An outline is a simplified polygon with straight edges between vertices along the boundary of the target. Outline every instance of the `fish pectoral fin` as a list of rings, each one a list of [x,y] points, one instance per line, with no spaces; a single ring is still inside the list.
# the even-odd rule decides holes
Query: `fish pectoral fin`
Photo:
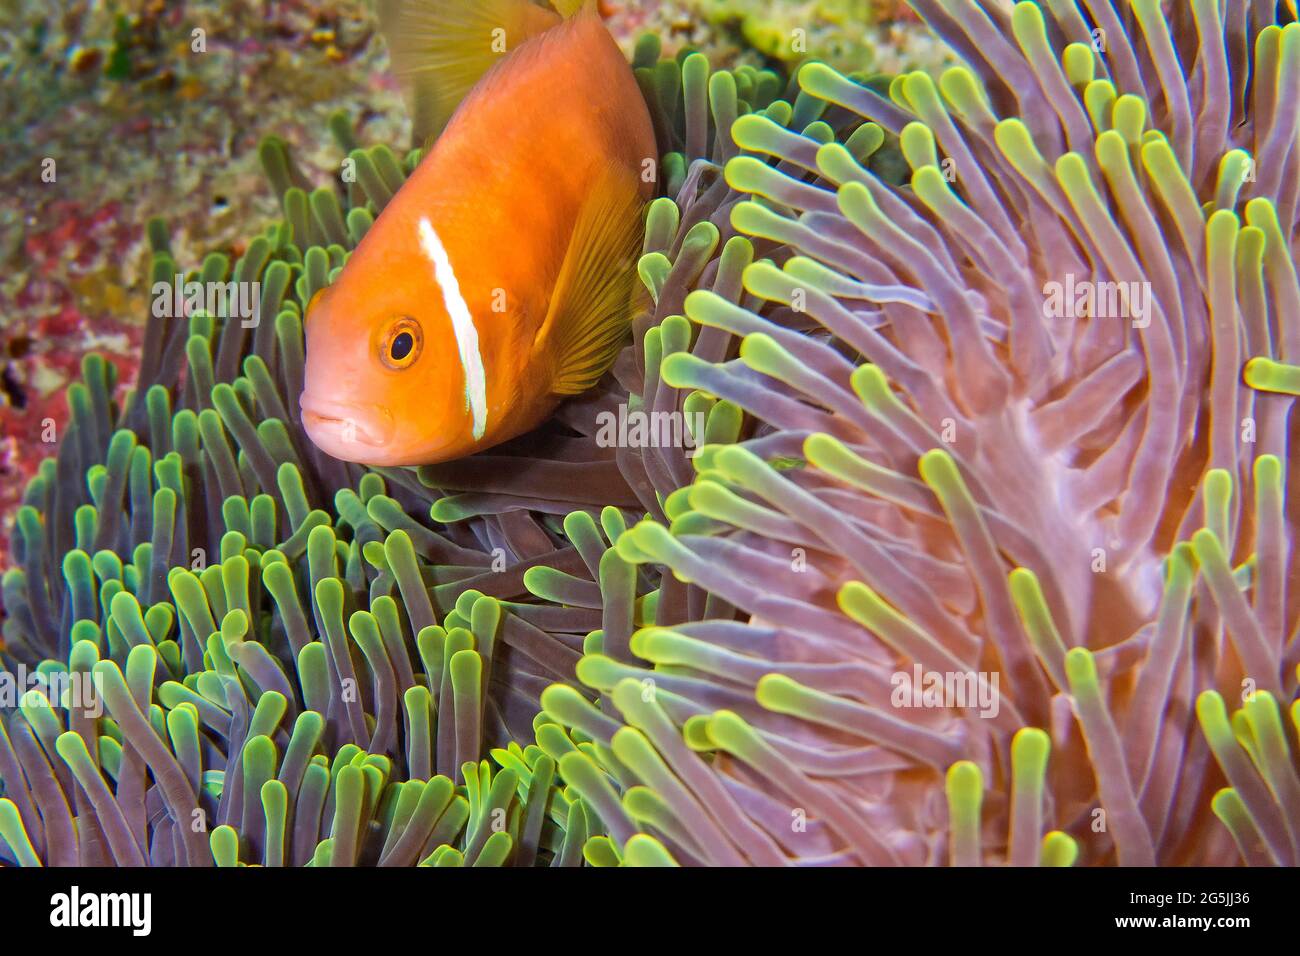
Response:
[[[556,375],[550,391],[557,395],[576,395],[589,389],[614,362],[630,327],[636,300],[636,262],[643,232],[642,202],[634,174],[616,175],[612,170],[590,193],[578,216],[544,322],[538,332],[536,343],[539,348],[553,349],[556,356]]]
[[[484,74],[520,44],[560,23],[561,17],[527,0],[379,0],[378,11],[381,28],[392,60],[394,73],[406,84],[413,121],[415,143],[424,145],[441,131],[466,95]]]

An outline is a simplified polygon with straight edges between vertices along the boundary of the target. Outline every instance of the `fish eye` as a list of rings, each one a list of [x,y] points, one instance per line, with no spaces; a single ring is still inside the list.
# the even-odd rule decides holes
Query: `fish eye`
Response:
[[[390,355],[396,361],[404,361],[414,348],[414,341],[413,337],[409,332],[403,331],[394,338],[390,350]]]
[[[412,365],[419,356],[422,346],[422,332],[418,322],[409,317],[401,317],[392,323],[381,341],[379,355],[381,362],[387,367],[396,371],[404,370]]]

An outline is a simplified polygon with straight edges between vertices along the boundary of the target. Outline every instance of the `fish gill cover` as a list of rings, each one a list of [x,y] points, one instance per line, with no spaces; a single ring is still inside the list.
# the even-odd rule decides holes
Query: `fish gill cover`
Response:
[[[331,128],[357,175],[341,191],[307,188],[283,141],[264,142],[261,159],[285,214],[238,258],[174,263],[163,223],[150,222],[153,280],[261,281],[261,321],[150,318],[137,385],[119,409],[112,367],[92,355],[70,397],[73,418],[23,498],[4,584],[6,665],[44,678],[0,724],[0,857],[21,864],[353,865],[1208,864],[1300,862],[1298,630],[1292,407],[1300,386],[1300,289],[1293,253],[1300,195],[1300,28],[1292,6],[1242,0],[1017,3],[913,0],[911,7],[965,62],[942,72],[868,78],[808,62],[789,79],[751,67],[714,71],[700,53],[663,60],[655,37],[638,44],[634,65],[661,139],[663,196],[648,207],[639,273],[649,297],[614,371],[537,433],[470,459],[416,470],[346,466],[313,449],[297,420],[304,303],[336,273],[419,158],[357,143],[342,117]],[[694,431],[677,444],[608,439],[609,422],[678,412]]]

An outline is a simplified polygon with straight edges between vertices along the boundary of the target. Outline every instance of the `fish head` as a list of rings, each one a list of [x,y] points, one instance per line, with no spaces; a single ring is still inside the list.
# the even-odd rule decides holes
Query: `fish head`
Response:
[[[466,453],[472,427],[467,406],[465,377],[454,342],[451,320],[433,283],[418,279],[428,264],[391,256],[367,269],[354,258],[332,285],[314,295],[305,317],[306,350],[303,393],[300,401],[303,425],[311,441],[334,458],[376,466],[399,466],[436,462]]]

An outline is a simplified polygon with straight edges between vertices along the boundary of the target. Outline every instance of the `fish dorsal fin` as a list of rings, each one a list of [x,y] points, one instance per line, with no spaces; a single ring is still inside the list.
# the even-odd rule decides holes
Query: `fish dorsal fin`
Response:
[[[635,266],[643,232],[642,203],[634,176],[615,174],[612,170],[589,192],[575,224],[545,319],[537,334],[536,346],[554,350],[557,370],[551,391],[557,395],[576,395],[589,389],[612,364],[621,347],[632,320],[636,279]]]
[[[560,16],[527,0],[380,0],[378,7],[380,24],[393,64],[393,72],[407,85],[416,143],[422,145],[438,134],[477,81],[509,52],[532,37],[545,32],[560,22]]]

